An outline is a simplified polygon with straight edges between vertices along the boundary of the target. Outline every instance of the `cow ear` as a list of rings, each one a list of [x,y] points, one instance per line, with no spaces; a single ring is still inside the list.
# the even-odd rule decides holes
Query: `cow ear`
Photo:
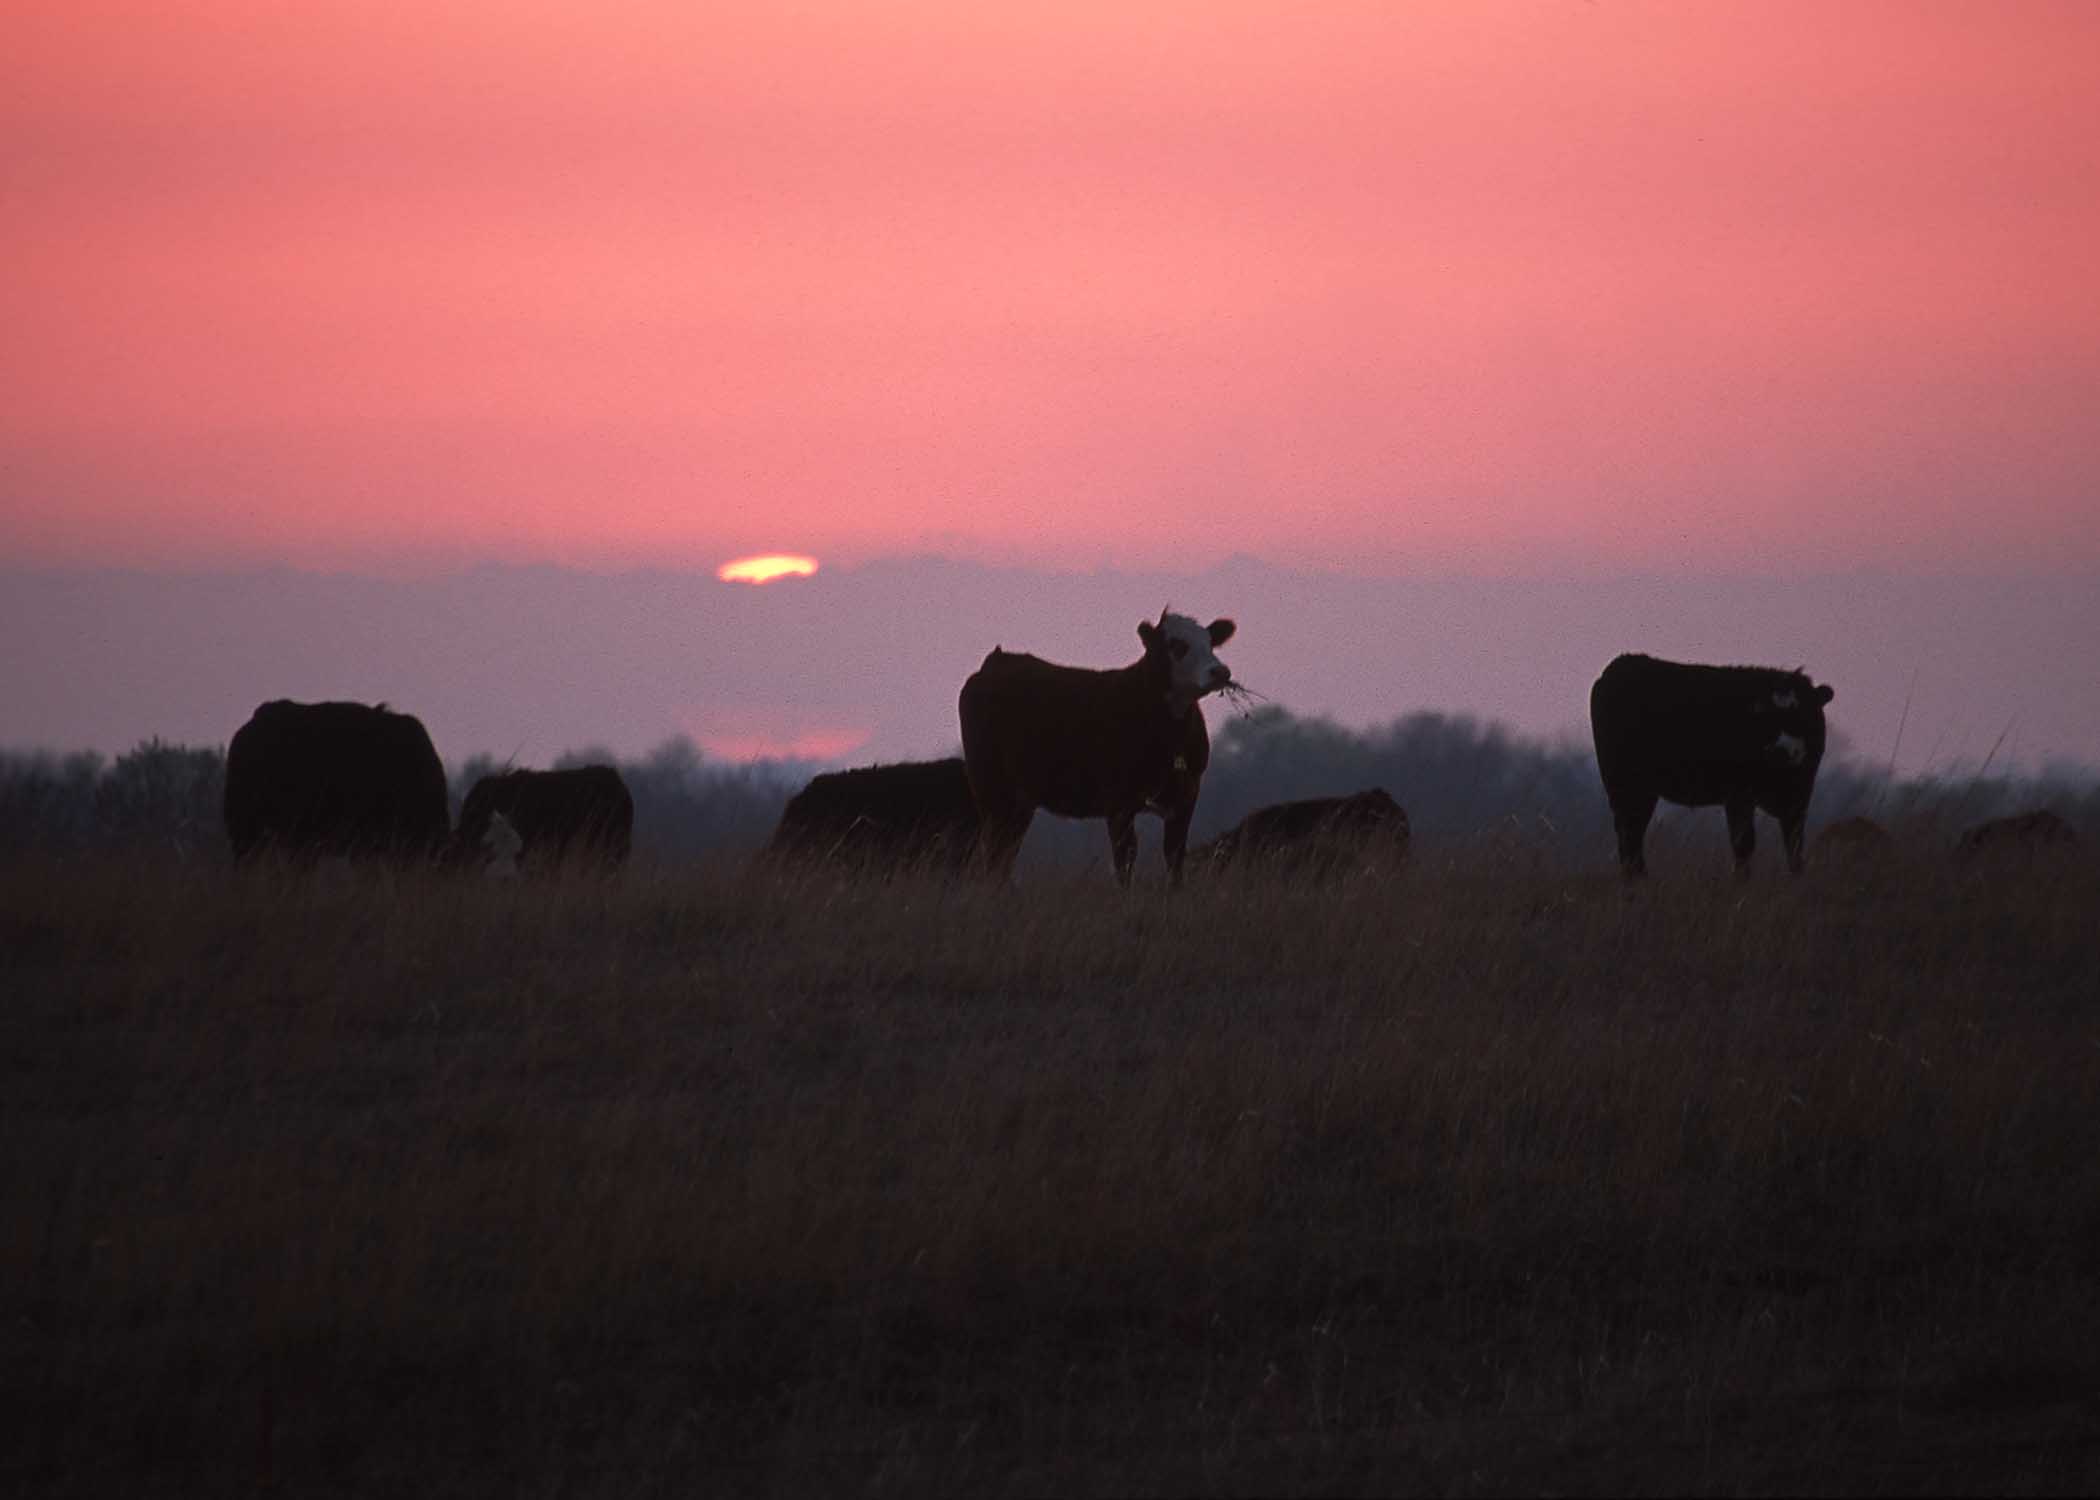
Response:
[[[1138,625],[1138,636],[1148,652],[1155,648],[1159,638],[1158,628],[1149,621],[1141,619]]]
[[[1230,640],[1236,630],[1236,623],[1228,618],[1220,618],[1211,622],[1208,628],[1210,644],[1214,649],[1223,645]]]
[[[1815,696],[1818,703],[1824,705],[1829,704],[1834,698],[1834,688],[1828,685],[1822,685],[1816,688]]]

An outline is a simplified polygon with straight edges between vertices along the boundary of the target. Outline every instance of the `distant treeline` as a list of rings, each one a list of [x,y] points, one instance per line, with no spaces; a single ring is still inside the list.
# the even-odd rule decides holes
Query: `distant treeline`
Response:
[[[1193,835],[1200,842],[1268,803],[1383,786],[1406,807],[1421,854],[1442,846],[1503,846],[1558,863],[1607,865],[1612,857],[1611,822],[1587,740],[1538,741],[1464,715],[1418,712],[1363,731],[1269,706],[1213,724],[1214,748]],[[184,860],[215,862],[228,858],[222,819],[224,748],[172,745],[153,738],[111,761],[95,753],[0,752],[0,854],[151,850]],[[638,760],[588,748],[561,756],[554,765],[617,764],[634,797],[636,857],[663,863],[750,852],[765,844],[785,802],[820,766],[790,762],[711,762],[687,739],[674,737]],[[1906,779],[1834,754],[1820,772],[1810,829],[1859,813],[1921,838],[1952,840],[1960,828],[1979,819],[2039,806],[2050,806],[2089,839],[2100,839],[2100,775],[2084,766],[2052,767],[2037,775],[1989,776],[1970,769]],[[1044,814],[1030,833],[1027,864],[1106,862],[1106,840],[1098,824],[1069,823]],[[1657,834],[1725,848],[1721,814],[1666,808]],[[475,780],[506,765],[484,754],[448,768],[454,808]],[[1776,829],[1761,820],[1760,838],[1776,858]],[[1159,836],[1156,820],[1140,821],[1150,850]]]
[[[96,753],[0,752],[0,853],[153,850],[184,859],[212,861],[230,857],[223,825],[224,747],[184,747],[152,739],[109,762]],[[679,736],[634,761],[592,748],[563,755],[554,765],[617,764],[636,802],[635,853],[646,858],[674,860],[759,848],[770,835],[785,802],[818,768],[789,762],[709,763],[689,740]],[[453,818],[473,782],[508,765],[485,754],[447,767]]]

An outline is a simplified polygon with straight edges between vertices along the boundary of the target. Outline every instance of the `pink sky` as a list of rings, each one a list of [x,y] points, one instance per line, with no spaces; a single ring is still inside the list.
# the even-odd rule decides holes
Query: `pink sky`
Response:
[[[2100,564],[2100,5],[1471,0],[1464,4],[738,3],[117,4],[36,0],[10,8],[0,83],[0,561],[420,569],[481,558],[708,567],[745,551],[798,550],[839,564],[925,551],[1026,566],[1202,567],[1235,553],[1356,572],[1556,573],[1687,565],[1736,571],[2090,568]]]

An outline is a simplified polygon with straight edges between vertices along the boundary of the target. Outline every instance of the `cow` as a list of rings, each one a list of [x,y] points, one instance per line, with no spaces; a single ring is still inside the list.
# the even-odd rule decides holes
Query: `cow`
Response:
[[[1353,869],[1391,869],[1404,860],[1409,850],[1411,831],[1406,812],[1383,788],[1371,788],[1349,796],[1298,800],[1261,808],[1196,852],[1199,866],[1215,871],[1259,866],[1322,875],[1337,874]]]
[[[1980,860],[2064,853],[2076,848],[2079,841],[2075,829],[2051,809],[2037,809],[2022,814],[1989,820],[1963,830],[1955,846],[1956,859],[1965,863]]]
[[[1796,875],[1803,869],[1802,842],[1815,777],[1826,746],[1825,706],[1834,698],[1834,688],[1812,682],[1805,672],[1754,667],[1690,665],[1630,653],[1614,659],[1594,683],[1589,701],[1599,772],[1613,813],[1621,870],[1629,880],[1645,875],[1644,835],[1659,799],[1690,807],[1721,805],[1725,810],[1737,875],[1746,877],[1755,845],[1754,812],[1760,808],[1780,822],[1787,867]]]
[[[1200,699],[1232,684],[1231,670],[1214,655],[1236,632],[1233,620],[1220,618],[1207,625],[1164,609],[1158,621],[1138,623],[1143,655],[1127,667],[1105,670],[1070,667],[996,647],[964,684],[957,699],[966,771],[981,821],[980,842],[985,868],[1006,879],[1037,809],[1065,817],[1106,819],[1117,882],[1129,885],[1136,859],[1135,816],[1148,811],[1165,819],[1164,852],[1171,882],[1180,884],[1189,828],[1210,754]]]
[[[1832,822],[1817,835],[1814,846],[1819,858],[1831,858],[1860,862],[1884,859],[1891,851],[1891,837],[1883,826],[1870,817],[1855,815]]]
[[[930,762],[903,762],[818,774],[786,804],[767,851],[772,856],[836,859],[854,865],[908,866],[955,871],[964,869],[977,851],[979,820],[963,760],[956,757]]]
[[[575,861],[616,869],[630,857],[634,811],[632,797],[618,770],[607,764],[550,771],[513,770],[483,777],[475,783],[464,800],[453,848],[456,859],[471,861],[486,857],[488,829],[495,814],[502,814],[521,843],[518,859],[520,865],[543,868]]]
[[[355,702],[305,703],[279,699],[261,704],[234,735],[227,750],[223,806],[227,834],[237,863],[270,848],[301,860],[324,856],[379,856],[407,860],[440,855],[450,830],[445,770],[423,725],[413,716]]]

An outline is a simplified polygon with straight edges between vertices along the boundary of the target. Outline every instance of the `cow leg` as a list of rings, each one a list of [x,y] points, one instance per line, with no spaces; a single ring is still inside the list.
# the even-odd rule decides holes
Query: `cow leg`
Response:
[[[1163,850],[1169,872],[1170,885],[1177,887],[1181,886],[1187,840],[1193,813],[1193,806],[1172,811],[1165,818],[1163,838]]]
[[[1730,801],[1725,808],[1731,847],[1734,856],[1736,873],[1739,878],[1749,876],[1756,842],[1755,827],[1755,803],[1748,801]]]
[[[1003,882],[1010,881],[1013,867],[1034,814],[1032,806],[986,814],[980,820],[979,851],[986,873]]]
[[[1613,802],[1612,806],[1622,874],[1629,879],[1641,878],[1646,872],[1644,852],[1645,831],[1653,815],[1658,799],[1654,794],[1645,797]]]
[[[1782,840],[1788,871],[1798,876],[1804,869],[1803,849],[1806,819],[1806,809],[1780,814]]]
[[[1120,885],[1127,887],[1132,883],[1137,850],[1135,813],[1111,814],[1107,821],[1116,878]]]

